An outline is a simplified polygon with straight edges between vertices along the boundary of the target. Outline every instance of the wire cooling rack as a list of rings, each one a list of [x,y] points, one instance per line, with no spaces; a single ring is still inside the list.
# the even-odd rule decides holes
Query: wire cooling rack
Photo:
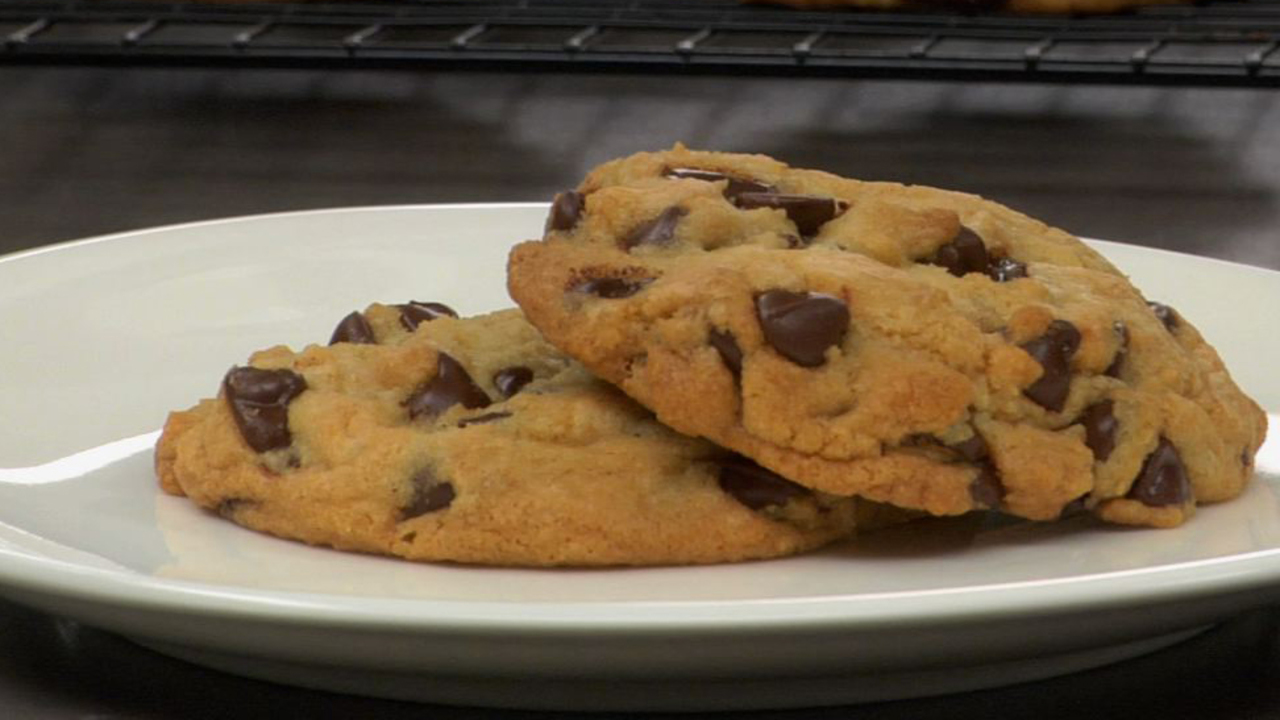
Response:
[[[320,3],[225,3],[100,0],[0,0],[0,64],[30,64],[392,68],[446,70],[758,74],[863,78],[952,79],[1280,87],[1280,0],[1250,0],[1151,7],[1109,16],[1058,17],[931,10],[917,12],[805,11],[726,0],[411,0]]]

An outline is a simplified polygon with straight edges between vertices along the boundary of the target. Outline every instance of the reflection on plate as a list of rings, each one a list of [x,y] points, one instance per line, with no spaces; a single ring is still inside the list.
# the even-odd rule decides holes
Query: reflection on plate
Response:
[[[1226,616],[1280,599],[1280,444],[1270,442],[1258,455],[1259,478],[1240,501],[1203,508],[1188,525],[1168,532],[1105,527],[1086,518],[1045,526],[973,516],[890,530],[799,558],[714,567],[607,570],[507,570],[416,564],[307,547],[243,530],[157,491],[151,468],[151,445],[165,413],[212,393],[226,368],[267,344],[324,341],[337,318],[371,301],[442,300],[468,314],[504,307],[504,256],[511,243],[538,232],[545,209],[536,205],[371,208],[277,215],[159,229],[67,245],[0,259],[0,325],[24,343],[6,348],[0,380],[5,406],[0,451],[0,595],[127,635],[150,647],[227,671],[327,689],[445,702],[528,707],[686,709],[819,705],[938,693],[1032,679],[1120,660],[1175,642]],[[1280,385],[1267,364],[1280,354],[1280,336],[1258,332],[1242,308],[1280,305],[1280,273],[1108,243],[1098,244],[1149,296],[1174,305],[1216,343],[1243,386],[1271,410],[1280,409]]]

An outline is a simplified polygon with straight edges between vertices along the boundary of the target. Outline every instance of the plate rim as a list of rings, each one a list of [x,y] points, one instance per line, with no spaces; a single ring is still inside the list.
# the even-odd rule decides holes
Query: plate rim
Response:
[[[634,601],[513,601],[368,598],[330,593],[265,590],[144,576],[137,573],[86,566],[8,547],[0,547],[0,586],[52,596],[141,609],[176,611],[183,615],[237,617],[291,624],[388,630],[474,631],[532,629],[557,635],[602,632],[677,632],[690,630],[763,633],[837,627],[852,631],[903,626],[947,626],[994,619],[1007,620],[1137,606],[1156,607],[1280,586],[1280,548],[1175,564],[1038,581],[1023,581],[939,589],[815,597],[722,600]],[[1151,593],[1157,581],[1160,593]],[[732,607],[731,617],[721,612]]]
[[[404,203],[385,205],[355,205],[255,213],[177,222],[63,240],[28,248],[0,254],[0,264],[79,247],[114,241],[121,241],[163,233],[201,229],[207,227],[248,222],[271,221],[302,216],[389,211],[444,210],[463,210],[548,208],[551,203],[540,201],[510,201],[512,202]]]

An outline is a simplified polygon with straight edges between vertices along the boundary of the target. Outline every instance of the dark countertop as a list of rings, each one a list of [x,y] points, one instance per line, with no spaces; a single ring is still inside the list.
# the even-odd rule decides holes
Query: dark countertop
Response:
[[[1082,235],[1157,246],[1280,269],[1280,94],[1265,91],[719,78],[334,72],[1,68],[0,122],[6,141],[0,149],[0,252],[142,227],[235,215],[348,205],[547,199],[604,158],[683,141],[695,147],[766,152],[798,165],[819,166],[852,176],[931,184],[977,192]],[[0,718],[359,717],[548,717],[552,714],[431,707],[331,695],[235,678],[172,660],[100,631],[0,602]],[[1043,682],[955,696],[844,708],[741,715],[774,718],[1280,718],[1280,610],[1243,615],[1178,646],[1125,663]]]
[[[35,720],[73,718],[310,718],[318,720],[359,718],[477,720],[539,720],[564,714],[431,706],[329,694],[234,677],[167,658],[115,636],[0,602],[0,716]],[[763,720],[989,720],[993,718],[1036,718],[1042,720],[1081,718],[1177,718],[1181,720],[1215,720],[1280,717],[1280,617],[1272,611],[1244,615],[1173,648],[1123,663],[1042,682],[948,696],[847,707],[725,714],[721,717]],[[657,717],[649,714],[591,714],[571,715],[582,720]]]

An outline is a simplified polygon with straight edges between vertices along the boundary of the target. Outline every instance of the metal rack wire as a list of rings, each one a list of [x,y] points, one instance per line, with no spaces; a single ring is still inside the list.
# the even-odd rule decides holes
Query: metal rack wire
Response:
[[[866,78],[952,79],[1280,87],[1280,0],[1246,0],[1145,8],[1119,15],[1084,17],[1019,16],[999,13],[927,12],[804,11],[725,0],[412,0],[369,2],[231,4],[116,0],[0,0],[0,64],[307,66],[455,70],[595,71],[748,74]]]

